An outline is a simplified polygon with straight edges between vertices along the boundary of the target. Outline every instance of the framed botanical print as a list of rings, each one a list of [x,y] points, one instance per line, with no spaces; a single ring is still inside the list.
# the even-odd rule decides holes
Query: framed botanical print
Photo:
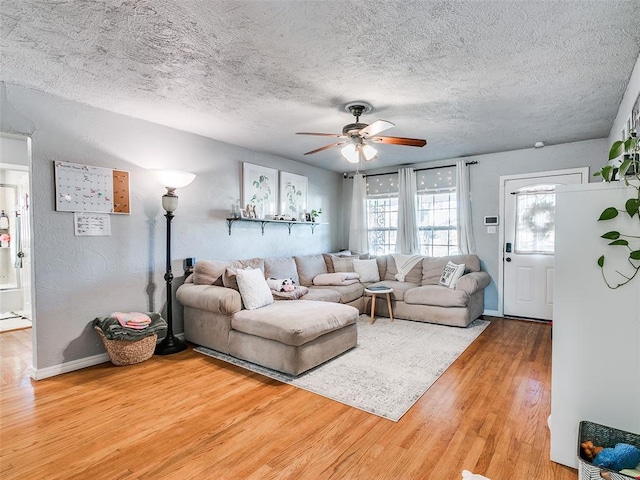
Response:
[[[275,215],[277,212],[278,170],[244,162],[243,165],[243,196],[242,209],[245,209],[247,205],[255,207],[257,218],[265,218],[270,215]]]
[[[307,177],[286,172],[280,171],[280,215],[288,215],[299,220],[304,221],[304,213],[307,207],[307,203],[308,181]]]

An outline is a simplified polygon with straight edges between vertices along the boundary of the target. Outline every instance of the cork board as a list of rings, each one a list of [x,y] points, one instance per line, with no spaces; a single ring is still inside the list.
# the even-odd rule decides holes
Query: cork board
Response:
[[[79,212],[112,213],[130,214],[130,199],[129,172],[99,167],[56,161],[54,165],[55,173],[56,211]]]

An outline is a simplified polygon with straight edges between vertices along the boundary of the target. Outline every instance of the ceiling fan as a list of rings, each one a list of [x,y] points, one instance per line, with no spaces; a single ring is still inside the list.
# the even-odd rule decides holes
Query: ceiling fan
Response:
[[[297,132],[298,135],[326,136],[344,139],[338,142],[321,147],[303,154],[310,155],[331,148],[346,145],[342,149],[343,156],[351,163],[357,163],[361,161],[370,161],[376,159],[377,151],[367,142],[418,147],[426,146],[427,140],[401,137],[379,136],[380,133],[394,126],[393,123],[383,120],[378,120],[369,125],[359,121],[362,114],[371,111],[372,107],[364,102],[353,102],[345,105],[345,110],[350,111],[356,118],[356,122],[344,126],[341,134],[336,134],[305,132]]]

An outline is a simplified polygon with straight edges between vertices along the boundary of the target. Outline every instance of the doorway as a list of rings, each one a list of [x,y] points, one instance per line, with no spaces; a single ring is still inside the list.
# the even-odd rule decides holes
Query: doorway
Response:
[[[32,298],[31,226],[29,209],[30,197],[29,164],[29,139],[22,136],[0,133],[0,307],[0,332],[4,332],[31,327],[33,319]]]
[[[500,230],[500,257],[502,261],[499,280],[501,295],[502,314],[506,316],[548,321],[552,321],[553,305],[555,235],[555,190],[558,185],[588,183],[588,167],[573,169],[500,177],[501,216],[504,220]]]

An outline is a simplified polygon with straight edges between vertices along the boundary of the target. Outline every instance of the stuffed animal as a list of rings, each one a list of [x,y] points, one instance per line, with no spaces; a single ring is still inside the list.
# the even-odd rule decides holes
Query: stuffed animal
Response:
[[[580,444],[585,459],[592,460],[599,453],[605,448],[601,446],[595,446],[591,440],[588,440]]]
[[[640,449],[632,445],[623,443],[619,443],[613,448],[605,448],[597,454],[592,463],[596,466],[607,468],[617,471],[625,469],[634,469],[640,462]]]
[[[462,473],[462,477],[463,479],[476,480],[489,480],[488,478],[479,474],[475,474],[465,469]]]
[[[295,283],[292,278],[278,279],[271,277],[267,279],[267,283],[270,289],[280,292],[287,292],[295,290]]]

